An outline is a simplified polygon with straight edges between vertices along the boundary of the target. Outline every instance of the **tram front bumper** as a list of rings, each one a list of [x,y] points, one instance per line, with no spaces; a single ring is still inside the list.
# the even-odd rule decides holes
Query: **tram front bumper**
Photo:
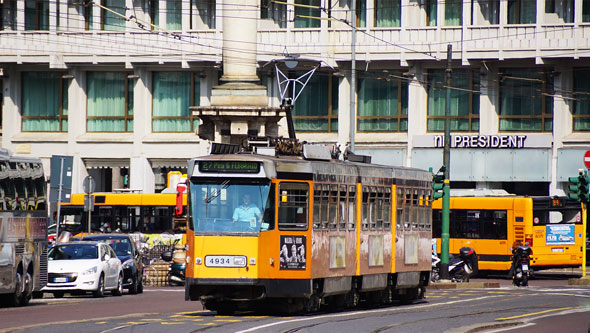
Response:
[[[187,278],[185,285],[185,300],[190,301],[211,299],[241,301],[245,301],[260,300],[266,298],[299,297],[309,297],[312,293],[312,279],[227,279]]]

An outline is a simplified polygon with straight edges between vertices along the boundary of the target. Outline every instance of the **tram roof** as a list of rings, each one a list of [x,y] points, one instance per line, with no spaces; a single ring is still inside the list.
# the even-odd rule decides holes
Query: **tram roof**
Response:
[[[246,161],[263,163],[267,172],[271,172],[270,176],[277,177],[276,172],[306,174],[320,174],[337,176],[362,177],[375,177],[392,178],[423,181],[432,181],[430,172],[416,168],[400,166],[393,166],[346,161],[336,159],[326,160],[319,160],[305,159],[303,156],[291,155],[270,156],[253,153],[237,153],[235,154],[212,154],[193,158],[189,163],[189,174],[193,175],[193,168],[196,162],[201,161]]]

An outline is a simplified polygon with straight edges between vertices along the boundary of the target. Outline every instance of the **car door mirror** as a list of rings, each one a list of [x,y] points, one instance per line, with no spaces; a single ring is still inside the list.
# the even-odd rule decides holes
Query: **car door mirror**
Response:
[[[104,255],[104,261],[106,261],[110,260],[111,257],[108,253]]]

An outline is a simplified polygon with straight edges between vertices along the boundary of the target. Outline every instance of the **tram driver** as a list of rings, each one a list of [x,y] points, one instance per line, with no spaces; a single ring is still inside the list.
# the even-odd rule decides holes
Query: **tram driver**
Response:
[[[255,228],[257,223],[261,218],[261,212],[259,208],[255,205],[251,203],[250,194],[245,194],[242,198],[242,204],[235,209],[233,214],[233,218],[232,218],[234,222],[248,222],[250,227],[251,228]]]

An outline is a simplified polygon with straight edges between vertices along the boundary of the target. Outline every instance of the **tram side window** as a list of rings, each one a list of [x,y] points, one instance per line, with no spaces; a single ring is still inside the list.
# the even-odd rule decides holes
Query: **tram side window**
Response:
[[[356,210],[356,186],[352,185],[349,186],[348,201],[348,230],[355,230],[356,228],[356,215],[357,217]]]
[[[419,221],[421,217],[422,208],[419,205],[419,200],[420,198],[418,189],[413,189],[412,192],[412,220],[411,222],[412,226],[412,230],[418,230],[419,228]]]
[[[422,208],[423,214],[423,229],[426,230],[431,230],[432,222],[432,212],[431,207],[432,203],[431,190],[423,190],[424,195],[423,200],[423,204]]]
[[[388,231],[391,227],[391,187],[386,187],[385,190],[383,198],[383,205],[382,203],[383,211],[383,227]]]
[[[278,222],[278,226],[279,230],[307,230],[308,226],[308,204],[309,186],[305,183],[297,183],[283,182],[279,184]]]
[[[378,225],[379,211],[381,207],[377,208],[378,188],[376,187],[372,186],[368,188],[370,189],[369,196],[369,227],[371,230],[375,230],[379,227]]]
[[[347,185],[339,185],[338,216],[338,226],[339,230],[344,231],[346,230],[346,221],[348,221],[347,214],[348,211],[347,206]]]
[[[36,189],[37,200],[36,209],[41,210],[45,210],[47,201],[46,198],[46,187],[45,178],[42,177],[34,179],[34,185]]]
[[[321,198],[320,217],[321,229],[327,230],[329,227],[328,211],[329,209],[329,197],[330,193],[329,189],[329,185],[323,183],[322,187]]]
[[[313,216],[313,228],[318,230],[321,226],[320,212],[321,208],[321,199],[322,195],[321,188],[322,184],[314,184],[314,195]]]
[[[17,208],[16,195],[16,190],[14,186],[14,183],[8,178],[4,178],[6,179],[0,180],[0,184],[2,187],[5,210],[15,210],[19,208]]]
[[[16,196],[17,200],[15,210],[26,210],[27,206],[27,199],[25,187],[25,183],[23,178],[13,178],[16,190]]]
[[[338,225],[338,218],[337,214],[338,208],[338,185],[332,184],[331,186],[330,184],[329,199],[328,213],[329,227],[330,230],[336,230]]]
[[[411,229],[411,219],[413,215],[412,212],[413,212],[412,201],[412,191],[409,187],[405,189],[404,210],[404,229],[409,230]]]
[[[369,226],[369,202],[370,190],[368,186],[363,186],[362,189],[362,226],[361,224],[362,230],[368,230]]]
[[[397,187],[396,204],[396,219],[397,229],[400,230],[403,228],[403,219],[404,199],[405,199],[404,192],[405,190],[401,187]]]

